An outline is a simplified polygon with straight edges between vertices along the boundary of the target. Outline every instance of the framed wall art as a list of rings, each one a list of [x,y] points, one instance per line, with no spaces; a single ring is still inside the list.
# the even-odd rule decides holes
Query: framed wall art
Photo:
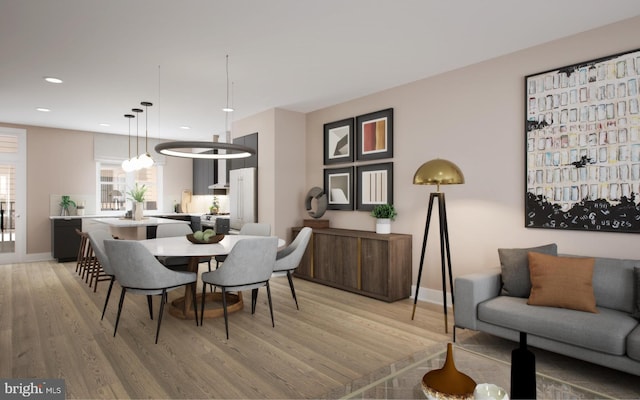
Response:
[[[375,160],[393,157],[393,108],[387,109],[367,114],[356,117],[356,127],[357,159],[361,161],[368,160]]]
[[[526,227],[640,233],[640,108],[640,50],[635,50],[531,75],[525,77],[526,96],[525,103],[525,171],[525,223]]]
[[[325,169],[324,172],[324,190],[328,197],[328,202],[327,209],[334,210],[354,210],[353,181],[353,177],[354,167],[349,167]]]
[[[354,148],[354,118],[350,118],[339,121],[324,124],[324,165],[340,163],[353,162],[354,158],[353,150]]]
[[[357,171],[357,209],[363,211],[371,211],[376,205],[380,204],[393,203],[393,162],[387,163],[365,165],[356,167]]]

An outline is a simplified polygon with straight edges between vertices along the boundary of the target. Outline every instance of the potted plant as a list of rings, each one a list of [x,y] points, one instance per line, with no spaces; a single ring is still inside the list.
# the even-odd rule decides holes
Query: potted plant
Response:
[[[134,188],[129,190],[127,193],[129,197],[133,202],[133,220],[142,220],[143,216],[143,204],[145,196],[147,190],[146,185],[139,186],[137,182]]]
[[[62,216],[66,216],[70,215],[69,209],[71,206],[76,207],[76,203],[67,195],[62,195],[61,198],[60,207],[61,205],[61,214]]]
[[[376,233],[381,234],[387,234],[391,233],[391,221],[394,220],[397,215],[397,213],[393,205],[394,204],[380,204],[375,206],[371,212],[371,216],[376,217]]]
[[[219,198],[218,200],[217,196],[214,196],[212,205],[209,208],[210,214],[214,215],[218,214],[220,207]]]

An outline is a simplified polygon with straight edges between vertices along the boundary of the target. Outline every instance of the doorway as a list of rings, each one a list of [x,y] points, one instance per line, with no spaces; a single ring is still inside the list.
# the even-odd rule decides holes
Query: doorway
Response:
[[[26,201],[26,131],[22,129],[17,129],[0,127],[0,264],[5,264],[21,262],[26,258],[26,221],[23,217]]]

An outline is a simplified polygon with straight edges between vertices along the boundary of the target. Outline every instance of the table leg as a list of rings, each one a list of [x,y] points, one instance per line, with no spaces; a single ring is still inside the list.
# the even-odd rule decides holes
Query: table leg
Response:
[[[182,319],[194,319],[193,302],[192,291],[190,285],[185,286],[185,295],[173,301],[168,312],[175,317]],[[203,312],[204,318],[215,318],[224,316],[224,312],[222,306],[222,292],[205,293],[205,310],[199,310],[199,312]],[[227,312],[232,313],[244,308],[242,293],[238,292],[237,294],[229,293],[226,294],[227,306]],[[200,257],[190,257],[188,267],[189,272],[198,272],[199,263]],[[200,307],[202,294],[198,292],[196,300],[196,305]]]

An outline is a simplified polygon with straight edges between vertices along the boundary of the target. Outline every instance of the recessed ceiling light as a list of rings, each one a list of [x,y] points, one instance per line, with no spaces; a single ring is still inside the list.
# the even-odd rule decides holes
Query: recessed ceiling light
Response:
[[[226,112],[230,112],[229,113],[234,111],[234,109],[230,107],[226,107],[222,109],[222,111]]]
[[[99,125],[105,127],[107,127],[112,126],[108,123],[100,123]]]
[[[181,126],[180,129],[187,130],[189,130],[192,129],[188,126]]]
[[[63,80],[59,78],[53,77],[44,77],[44,80],[50,83],[54,83],[58,84],[63,83]]]
[[[40,107],[35,109],[38,111],[43,112],[50,112],[51,110],[51,109]]]

